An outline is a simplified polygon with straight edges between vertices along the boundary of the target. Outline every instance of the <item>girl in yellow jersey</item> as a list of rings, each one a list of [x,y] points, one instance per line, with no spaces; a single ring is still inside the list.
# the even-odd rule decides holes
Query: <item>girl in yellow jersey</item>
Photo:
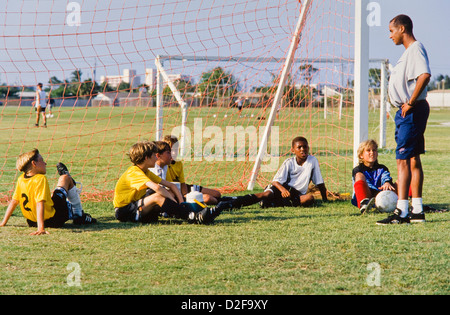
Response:
[[[67,201],[69,191],[73,194],[76,190],[74,181],[68,173],[61,175],[58,181],[57,187],[51,196],[48,180],[46,177],[46,163],[37,149],[35,149],[19,156],[16,165],[17,169],[24,173],[18,178],[15,190],[6,212],[3,220],[0,224],[0,226],[5,226],[17,206],[20,205],[22,213],[30,227],[37,227],[37,231],[30,233],[34,235],[49,234],[44,227],[58,228],[63,226],[65,222],[70,219],[79,220],[83,217],[83,224],[97,222],[90,215],[85,213],[80,209],[80,217],[74,217],[74,213],[71,203]],[[77,203],[81,204],[77,194]]]

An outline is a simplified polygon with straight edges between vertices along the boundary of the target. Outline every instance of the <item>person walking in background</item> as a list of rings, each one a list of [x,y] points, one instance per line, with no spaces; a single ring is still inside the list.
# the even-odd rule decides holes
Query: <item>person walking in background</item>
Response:
[[[36,115],[36,120],[35,127],[39,127],[39,122],[41,113],[42,113],[43,121],[44,122],[43,126],[46,127],[47,125],[45,112],[47,104],[46,97],[46,93],[43,89],[43,85],[42,83],[38,83],[36,93],[36,97],[34,105],[35,105]]]

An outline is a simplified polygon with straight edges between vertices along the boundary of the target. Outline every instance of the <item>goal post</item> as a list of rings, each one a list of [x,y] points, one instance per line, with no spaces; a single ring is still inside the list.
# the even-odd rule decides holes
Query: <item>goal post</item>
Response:
[[[251,172],[251,176],[246,190],[253,190],[259,170],[260,170],[263,154],[265,154],[268,140],[275,117],[275,113],[280,105],[279,105],[284,92],[284,88],[289,71],[290,72],[296,50],[299,44],[302,27],[305,21],[308,10],[312,0],[306,0],[302,5],[300,14],[291,43],[283,70],[280,77],[279,83],[272,105],[270,113],[260,145],[257,157],[256,158],[255,163]]]
[[[163,86],[161,83],[162,81],[166,82],[177,101],[180,106],[182,114],[181,125],[180,153],[180,158],[183,158],[185,154],[186,125],[187,121],[187,103],[183,99],[180,92],[176,87],[164,69],[161,61],[161,57],[158,55],[155,59],[155,65],[157,69],[158,82],[157,87],[157,104],[156,102],[157,121],[156,140],[162,140],[163,124]]]
[[[40,3],[38,10],[21,5],[23,1],[5,0],[5,14],[12,18],[4,21],[4,35],[0,34],[1,57],[0,100],[0,149],[4,161],[0,169],[0,198],[10,198],[19,172],[14,168],[16,157],[36,146],[50,166],[62,160],[83,185],[83,194],[95,200],[111,198],[117,180],[130,163],[126,152],[133,143],[144,140],[161,140],[166,134],[175,134],[180,141],[178,158],[182,159],[187,182],[218,189],[223,193],[263,188],[270,182],[282,161],[290,156],[291,140],[297,136],[305,136],[310,144],[310,154],[318,157],[323,177],[331,191],[346,192],[350,191],[354,146],[364,137],[379,138],[382,148],[387,122],[384,108],[378,113],[378,104],[387,105],[385,84],[387,72],[380,61],[369,60],[367,56],[367,1],[356,0],[264,1],[243,0],[235,1],[151,1],[129,0],[124,4],[114,0],[105,0],[109,5],[100,7],[91,1],[81,2],[79,11],[71,12],[63,1],[51,0]],[[44,129],[41,116],[38,129],[33,104],[36,86],[40,81],[53,100],[52,112]],[[79,25],[62,17],[79,14]],[[369,96],[364,85],[369,70]],[[326,95],[338,93],[333,99],[323,95],[324,86]],[[49,174],[49,180],[56,181],[56,173]],[[339,95],[339,117],[336,109]],[[374,86],[372,79],[375,74],[377,82]]]
[[[363,141],[368,139],[368,127],[369,83],[369,26],[366,19],[368,0],[355,0],[355,42],[354,53],[355,57],[354,80],[354,119],[353,158],[353,166],[358,165],[358,158],[357,151],[359,144]]]

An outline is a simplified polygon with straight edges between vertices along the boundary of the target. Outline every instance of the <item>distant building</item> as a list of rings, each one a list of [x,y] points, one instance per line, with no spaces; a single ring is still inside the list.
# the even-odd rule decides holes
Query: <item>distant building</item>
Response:
[[[427,101],[428,101],[431,107],[450,107],[450,89],[446,89],[448,90],[436,90],[428,91],[427,97]]]
[[[145,74],[145,84],[149,87],[149,91],[156,89],[157,85],[157,69],[147,68]],[[169,79],[173,82],[179,80],[189,81],[193,78],[191,76],[180,74],[168,74]],[[167,83],[164,79],[163,86],[163,87],[167,86]]]
[[[131,88],[137,88],[140,84],[141,86],[141,81],[140,76],[136,76],[136,71],[131,69],[124,69],[123,71],[123,75],[105,76],[101,76],[100,80],[100,84],[107,82],[109,86],[115,88],[119,86],[121,82],[129,83]]]

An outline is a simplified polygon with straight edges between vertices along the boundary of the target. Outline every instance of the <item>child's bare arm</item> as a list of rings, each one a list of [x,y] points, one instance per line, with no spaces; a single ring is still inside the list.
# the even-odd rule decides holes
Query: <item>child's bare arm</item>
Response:
[[[146,186],[153,190],[157,193],[161,195],[166,198],[168,198],[174,201],[175,202],[177,202],[173,196],[172,197],[171,193],[164,188],[157,184],[151,181],[150,181],[146,183]]]
[[[182,196],[180,191],[175,184],[174,184],[163,179],[160,183],[161,184],[164,186],[168,187],[172,192],[175,196],[179,203],[183,202],[183,196]]]
[[[39,201],[36,206],[37,224],[37,231],[30,233],[30,235],[38,235],[49,234],[49,232],[45,231],[44,222],[44,213],[45,201]]]
[[[273,181],[272,184],[274,186],[280,191],[283,198],[291,197],[290,196],[290,192],[278,182],[277,181]]]
[[[321,194],[322,200],[324,201],[328,201],[327,195],[327,191],[326,187],[324,183],[320,183],[322,184],[318,184],[317,186]]]
[[[9,204],[5,214],[4,218],[0,224],[0,226],[5,226],[7,223],[12,214],[19,203],[19,201],[12,199]]]

